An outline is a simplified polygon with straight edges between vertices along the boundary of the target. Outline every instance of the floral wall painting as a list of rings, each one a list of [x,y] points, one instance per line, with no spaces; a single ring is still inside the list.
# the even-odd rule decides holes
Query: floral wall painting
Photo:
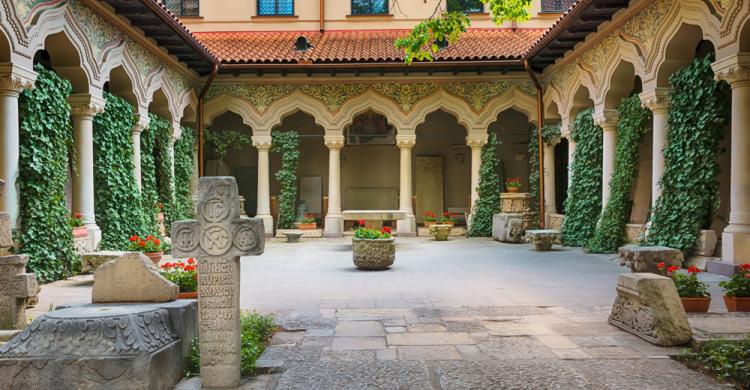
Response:
[[[396,137],[396,132],[394,126],[389,124],[385,116],[369,111],[354,118],[353,122],[346,130],[346,145],[395,145]]]

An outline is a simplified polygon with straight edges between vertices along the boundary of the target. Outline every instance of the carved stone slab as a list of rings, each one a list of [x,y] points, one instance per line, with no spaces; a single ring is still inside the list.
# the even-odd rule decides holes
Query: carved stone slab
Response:
[[[35,319],[29,327],[0,348],[0,389],[170,389],[182,378],[183,362],[190,340],[195,337],[196,305],[194,301],[183,300],[164,304],[128,305],[90,305],[71,307],[50,312]]]
[[[519,213],[500,213],[493,215],[493,221],[492,236],[497,241],[508,243],[522,243],[525,230],[525,221],[524,223],[525,214]]]
[[[530,200],[531,194],[527,193],[500,193],[500,211],[503,213],[521,213],[530,212]]]
[[[647,272],[661,274],[656,266],[660,262],[664,262],[667,267],[672,266],[681,266],[684,260],[682,252],[676,249],[662,246],[649,246],[627,245],[619,248],[618,252],[620,257],[620,265],[630,267],[632,272]]]
[[[197,208],[198,221],[180,221],[172,224],[172,234],[173,256],[178,257],[198,257],[199,301],[199,318],[202,384],[206,388],[233,388],[240,385],[240,312],[239,307],[240,273],[240,256],[259,255],[264,252],[265,232],[262,219],[241,218],[237,186],[234,177],[202,177],[199,182],[199,200]]]
[[[692,338],[692,331],[680,299],[673,282],[670,278],[649,273],[630,273],[619,276],[617,290],[618,295],[614,303],[609,319],[609,323],[646,340],[654,344],[662,346],[673,346],[686,344]]]
[[[25,267],[28,261],[28,256],[23,255],[0,256],[0,330],[15,329],[23,329],[26,325],[26,317],[25,310],[30,298],[36,297],[38,289],[38,285],[34,273],[25,273]]]
[[[175,300],[180,287],[161,276],[158,270],[152,261],[142,253],[127,253],[116,259],[109,261],[97,269],[94,275],[94,284],[92,294],[92,303],[138,303],[167,302]]]

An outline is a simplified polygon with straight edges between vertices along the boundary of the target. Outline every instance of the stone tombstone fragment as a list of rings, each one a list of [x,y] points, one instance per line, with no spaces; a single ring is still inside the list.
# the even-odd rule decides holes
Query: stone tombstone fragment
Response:
[[[199,300],[199,330],[201,375],[204,388],[233,388],[239,386],[241,356],[239,293],[240,285],[240,256],[263,254],[265,241],[264,227],[261,219],[240,217],[237,186],[234,177],[201,177],[199,184],[199,202],[197,208],[197,221],[181,221],[172,223],[172,234],[173,256],[178,257],[198,257]]]
[[[5,212],[0,212],[0,249],[4,248],[8,248],[13,245],[12,240],[12,234],[10,222],[9,214]],[[0,198],[2,195],[5,184],[4,180],[0,180]]]
[[[92,298],[92,303],[142,303],[174,301],[179,291],[178,286],[162,277],[153,262],[147,257],[141,253],[127,253],[102,265],[95,271]]]
[[[614,303],[609,319],[609,323],[659,346],[673,346],[686,344],[692,338],[692,331],[674,283],[670,278],[650,273],[628,273],[620,276],[618,280],[617,289],[618,295]]]
[[[508,243],[519,243],[523,242],[523,238],[525,231],[524,214],[499,213],[493,215],[493,221],[492,236],[497,241]]]
[[[25,267],[28,261],[28,256],[24,255],[0,256],[0,330],[19,329],[25,328],[26,324],[26,317],[25,310],[29,300],[37,295],[38,287],[34,273],[25,273]]]
[[[662,275],[657,267],[657,263],[664,262],[667,267],[672,266],[681,266],[684,260],[684,256],[680,250],[672,248],[660,246],[650,246],[626,245],[619,248],[618,251],[620,258],[620,266],[629,266],[632,272],[648,272]]]

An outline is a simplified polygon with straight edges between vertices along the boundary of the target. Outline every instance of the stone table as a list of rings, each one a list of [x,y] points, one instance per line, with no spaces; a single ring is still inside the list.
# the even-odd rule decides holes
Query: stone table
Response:
[[[234,177],[201,177],[199,183],[199,202],[197,208],[198,221],[179,221],[172,224],[173,255],[179,258],[198,257],[199,300],[200,358],[202,384],[207,388],[234,388],[240,385],[241,347],[240,320],[240,256],[259,255],[264,252],[265,232],[262,219],[241,217],[236,183]]]
[[[660,246],[650,246],[626,245],[619,248],[618,252],[620,257],[620,265],[630,267],[632,272],[649,272],[661,275],[661,273],[656,266],[659,262],[664,262],[666,267],[673,266],[681,267],[684,260],[683,254],[680,250],[672,248]]]
[[[560,238],[560,231],[553,229],[545,229],[543,230],[527,230],[526,233],[527,239],[534,244],[535,249],[538,251],[549,251],[554,243],[559,242]]]

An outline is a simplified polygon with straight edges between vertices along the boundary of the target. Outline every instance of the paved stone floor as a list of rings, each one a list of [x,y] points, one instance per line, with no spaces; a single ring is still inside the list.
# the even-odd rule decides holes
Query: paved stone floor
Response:
[[[352,264],[349,240],[310,240],[295,244],[270,242],[264,256],[242,259],[242,308],[274,313],[284,331],[277,333],[259,362],[264,374],[247,381],[245,389],[488,389],[501,388],[668,389],[715,389],[720,385],[668,358],[679,349],[657,347],[607,324],[618,275],[626,271],[608,256],[582,254],[581,250],[565,248],[546,253],[533,252],[528,245],[502,244],[482,239],[456,239],[446,242],[432,242],[422,238],[399,238],[395,267],[386,271],[357,271]],[[43,288],[38,309],[70,303],[87,302],[90,297],[90,277],[74,279]],[[750,317],[739,317],[723,331],[750,331]],[[721,321],[702,316],[690,318],[709,332]],[[701,275],[711,285],[714,297],[722,296],[716,284],[723,276]],[[179,390],[199,387],[199,378],[180,383]],[[711,312],[725,311],[720,299],[713,300]]]

